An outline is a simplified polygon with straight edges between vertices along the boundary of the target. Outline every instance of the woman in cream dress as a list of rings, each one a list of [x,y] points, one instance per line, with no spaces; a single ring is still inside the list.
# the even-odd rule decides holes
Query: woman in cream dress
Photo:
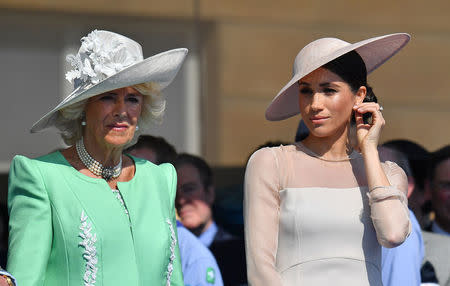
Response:
[[[409,233],[411,228],[408,214],[406,197],[407,183],[404,171],[392,162],[380,163],[377,148],[381,130],[385,122],[372,90],[367,83],[367,75],[400,50],[409,40],[409,34],[393,34],[370,39],[353,44],[334,38],[325,38],[314,41],[301,50],[294,62],[294,77],[278,94],[266,111],[266,118],[272,121],[281,120],[300,113],[310,132],[309,136],[302,141],[293,145],[262,149],[254,153],[248,162],[245,179],[245,197],[244,206],[247,265],[249,285],[336,285],[381,286],[381,246],[394,247],[402,243]],[[349,138],[356,138],[354,145]]]

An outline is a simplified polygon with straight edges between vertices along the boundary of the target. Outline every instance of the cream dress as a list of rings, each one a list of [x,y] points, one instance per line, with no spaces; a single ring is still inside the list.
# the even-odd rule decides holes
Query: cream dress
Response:
[[[244,215],[248,279],[250,285],[289,286],[294,285],[323,286],[382,285],[381,274],[381,245],[391,247],[388,239],[393,233],[386,221],[395,219],[396,233],[406,238],[410,231],[410,224],[406,198],[407,180],[404,171],[393,162],[383,162],[383,167],[392,187],[375,189],[369,195],[363,159],[359,153],[353,152],[346,161],[325,161],[301,144],[293,145],[262,149],[254,153],[248,162],[245,179]]]

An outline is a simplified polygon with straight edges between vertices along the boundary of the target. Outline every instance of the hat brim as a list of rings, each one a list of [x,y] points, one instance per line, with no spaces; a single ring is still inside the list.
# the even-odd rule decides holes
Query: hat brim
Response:
[[[33,125],[30,131],[32,133],[41,131],[49,127],[53,126],[59,115],[59,110],[102,93],[124,87],[131,86],[143,83],[152,82],[156,83],[161,90],[168,86],[172,82],[179,70],[187,54],[188,50],[184,48],[179,48],[157,54],[132,65],[103,80],[96,84],[89,87],[80,87],[76,89],[54,108],[35,123]]]
[[[377,68],[389,59],[405,46],[410,41],[410,35],[405,33],[398,33],[367,39],[341,48],[330,54],[323,57],[315,63],[306,71],[294,75],[290,81],[284,86],[273,100],[267,109],[265,115],[266,119],[270,121],[278,121],[286,119],[299,113],[298,92],[297,83],[300,79],[329,62],[351,51],[355,50],[361,56],[365,63],[368,74]]]

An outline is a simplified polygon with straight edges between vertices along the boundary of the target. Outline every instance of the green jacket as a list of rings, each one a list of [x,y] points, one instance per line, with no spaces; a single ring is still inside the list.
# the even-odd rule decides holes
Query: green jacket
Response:
[[[176,193],[176,171],[170,163],[157,166],[145,160],[132,157],[136,166],[135,178],[128,182],[119,182],[118,186],[129,214],[129,219],[124,208],[105,180],[92,178],[82,174],[72,167],[59,151],[36,159],[17,156],[13,159],[10,170],[8,204],[10,219],[9,225],[10,231],[7,270],[14,275],[20,286],[44,285],[49,286],[69,286],[76,285],[103,286],[183,285],[180,259],[177,240],[174,201]]]

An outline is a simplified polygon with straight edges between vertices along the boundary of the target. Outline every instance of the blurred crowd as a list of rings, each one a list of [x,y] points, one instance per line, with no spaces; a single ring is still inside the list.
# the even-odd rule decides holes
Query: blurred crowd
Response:
[[[383,280],[386,285],[397,285],[405,277],[415,276],[414,281],[420,281],[424,283],[435,283],[430,285],[450,285],[450,159],[450,146],[443,147],[433,152],[428,151],[417,143],[407,140],[393,140],[385,143],[379,147],[379,153],[382,161],[392,161],[398,164],[405,172],[408,179],[408,203],[410,210],[410,217],[413,227],[411,234],[401,246],[389,250],[383,249]],[[397,284],[389,284],[389,273],[397,272],[404,277],[398,277]],[[404,267],[411,263],[411,268]]]
[[[379,285],[450,286],[450,145],[431,152],[410,140],[393,140],[377,146],[384,120],[374,92],[367,82],[367,75],[399,51],[410,40],[410,35],[403,33],[382,36],[351,44],[336,38],[319,39],[306,46],[296,57],[293,77],[274,99],[265,114],[267,121],[280,121],[301,112],[310,129],[300,122],[294,142],[266,142],[248,154],[244,199],[244,176],[236,180],[211,167],[205,159],[192,154],[180,153],[163,138],[143,134],[149,126],[162,120],[166,103],[160,92],[172,82],[188,53],[186,48],[173,49],[144,59],[140,44],[122,35],[110,31],[94,30],[82,39],[78,54],[66,56],[72,68],[64,77],[75,87],[66,98],[33,125],[30,132],[38,132],[51,127],[59,128],[64,143],[71,147],[34,159],[16,155],[11,162],[8,185],[8,209],[2,205],[0,231],[0,265],[7,265],[9,273],[0,268],[0,286],[35,285],[122,285],[181,285],[192,286],[297,285],[301,280],[311,285]],[[274,151],[269,160],[266,152],[275,149],[283,154],[294,151],[307,159],[320,158],[313,166],[291,154],[279,156]],[[296,192],[297,188],[310,190],[314,197],[309,203],[304,192]],[[302,261],[306,248],[317,255]],[[336,189],[348,189],[351,196],[337,195]],[[348,177],[352,187],[342,187],[343,177]],[[329,258],[341,260],[337,263],[316,263]],[[294,188],[294,198],[280,193]],[[313,149],[326,150],[327,156],[318,155]],[[333,254],[317,251],[326,245]],[[341,217],[353,204],[356,210]],[[219,177],[231,184],[217,185]],[[291,145],[286,147],[257,150],[280,145]],[[315,266],[302,268],[302,264],[310,262]],[[339,253],[334,251],[348,246],[348,250]],[[315,188],[328,190],[318,195]],[[319,113],[320,109],[328,110],[331,114]],[[310,207],[315,212],[301,213]],[[351,160],[362,154],[357,163]],[[383,166],[389,166],[389,175]],[[309,178],[316,179],[304,185]]]
[[[231,185],[216,189],[213,169],[200,157],[185,153],[177,154],[175,148],[163,138],[143,135],[136,144],[126,151],[131,155],[149,160],[155,164],[170,163],[174,165],[177,171],[178,178],[176,204],[178,219],[178,232],[185,285],[196,285],[204,282],[214,285],[246,285],[246,272],[242,210],[242,185]],[[394,249],[383,249],[383,281],[385,285],[411,285],[402,283],[408,276],[413,281],[421,281],[422,285],[437,285],[446,286],[450,284],[450,145],[431,152],[418,144],[409,140],[391,140],[378,147],[381,161],[392,161],[398,164],[405,172],[408,178],[408,193],[410,213],[413,229],[405,243]],[[7,208],[2,205],[1,212],[0,238],[1,236],[0,261],[1,265],[6,265],[7,239]],[[255,149],[290,143],[276,142],[268,142]],[[296,139],[301,140],[304,136],[300,127]]]

